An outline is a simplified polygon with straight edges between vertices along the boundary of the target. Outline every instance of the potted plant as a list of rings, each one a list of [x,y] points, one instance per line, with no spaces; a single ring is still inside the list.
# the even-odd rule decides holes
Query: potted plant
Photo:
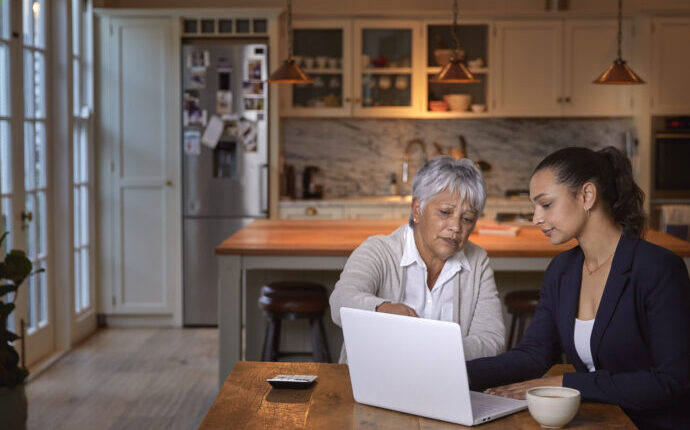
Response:
[[[27,411],[27,402],[24,387],[24,382],[29,373],[19,362],[19,355],[11,343],[21,338],[8,330],[8,317],[15,307],[14,302],[16,298],[18,288],[26,278],[32,274],[32,263],[26,256],[25,252],[20,250],[11,250],[0,263],[0,416],[3,422],[2,428],[7,430],[26,429]],[[8,233],[4,233],[0,239],[0,248],[4,241]],[[44,271],[40,269],[33,274]]]

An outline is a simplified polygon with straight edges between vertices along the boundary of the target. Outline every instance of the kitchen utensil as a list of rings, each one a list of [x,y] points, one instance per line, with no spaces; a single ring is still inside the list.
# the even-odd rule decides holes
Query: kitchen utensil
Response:
[[[335,57],[331,57],[333,58],[329,58],[328,62],[331,69],[336,69],[340,67],[340,59]]]
[[[471,106],[471,110],[476,113],[480,113],[485,111],[486,107],[484,104],[472,104]]]
[[[341,83],[339,78],[335,76],[332,76],[329,81],[329,87],[332,88],[336,88],[340,87]]]
[[[448,104],[451,111],[467,111],[471,103],[472,96],[468,94],[448,94],[444,96],[444,99]]]
[[[323,197],[323,185],[316,182],[319,180],[320,169],[316,166],[305,166],[303,173],[303,198],[308,199],[319,199]]]
[[[320,88],[324,86],[325,84],[323,80],[320,76],[317,76],[314,80],[313,86],[316,88]]]
[[[402,90],[407,88],[409,84],[409,79],[407,76],[403,75],[398,75],[395,81],[395,88],[399,90]]]

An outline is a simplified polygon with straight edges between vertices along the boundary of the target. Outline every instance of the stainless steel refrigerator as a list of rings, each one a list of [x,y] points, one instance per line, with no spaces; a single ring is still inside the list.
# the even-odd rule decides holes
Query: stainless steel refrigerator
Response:
[[[183,143],[183,304],[184,326],[217,326],[217,258],[214,252],[215,247],[232,234],[255,219],[266,217],[268,212],[267,144],[268,140],[268,87],[265,83],[267,75],[267,47],[265,43],[230,40],[183,40],[182,51]]]

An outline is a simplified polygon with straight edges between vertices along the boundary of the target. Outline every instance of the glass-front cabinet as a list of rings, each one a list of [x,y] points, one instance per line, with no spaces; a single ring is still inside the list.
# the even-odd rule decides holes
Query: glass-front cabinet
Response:
[[[299,66],[314,79],[313,84],[303,84],[286,86],[283,96],[287,104],[282,110],[292,116],[351,116],[352,103],[351,92],[352,48],[351,21],[347,20],[334,21],[326,20],[317,21],[301,21],[295,22],[293,31],[294,57]]]
[[[412,114],[419,108],[421,101],[421,55],[421,23],[412,21],[354,20],[354,34],[353,113],[359,116],[382,116]]]
[[[452,30],[452,23],[444,22],[426,22],[426,38],[425,75],[427,94],[424,110],[428,116],[443,117],[488,116],[490,109],[489,102],[489,23],[463,23],[457,25],[457,34],[459,42],[459,49],[456,53],[479,82],[475,83],[451,84],[442,84],[431,81],[434,77],[449,60],[455,49],[455,41]]]
[[[281,87],[281,114],[285,116],[335,117],[342,116],[390,116],[418,114],[423,105],[424,73],[422,53],[424,47],[421,38],[423,26],[421,21],[380,20],[322,20],[314,21],[303,20],[294,22],[294,57],[302,69],[314,78],[314,83]]]

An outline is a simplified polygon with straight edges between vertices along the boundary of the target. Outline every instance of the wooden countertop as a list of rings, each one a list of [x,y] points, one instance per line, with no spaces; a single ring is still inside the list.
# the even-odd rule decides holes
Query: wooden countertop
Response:
[[[377,234],[388,234],[407,221],[399,220],[270,220],[266,219],[254,221],[225,240],[216,249],[216,254],[220,255],[285,256],[347,256],[368,237]],[[473,232],[469,240],[485,249],[490,257],[552,257],[576,245],[574,240],[558,246],[553,246],[537,227],[522,227],[518,235],[514,237],[492,236],[481,236]],[[690,257],[690,243],[655,230],[649,230],[646,239],[672,251],[682,257]]]

